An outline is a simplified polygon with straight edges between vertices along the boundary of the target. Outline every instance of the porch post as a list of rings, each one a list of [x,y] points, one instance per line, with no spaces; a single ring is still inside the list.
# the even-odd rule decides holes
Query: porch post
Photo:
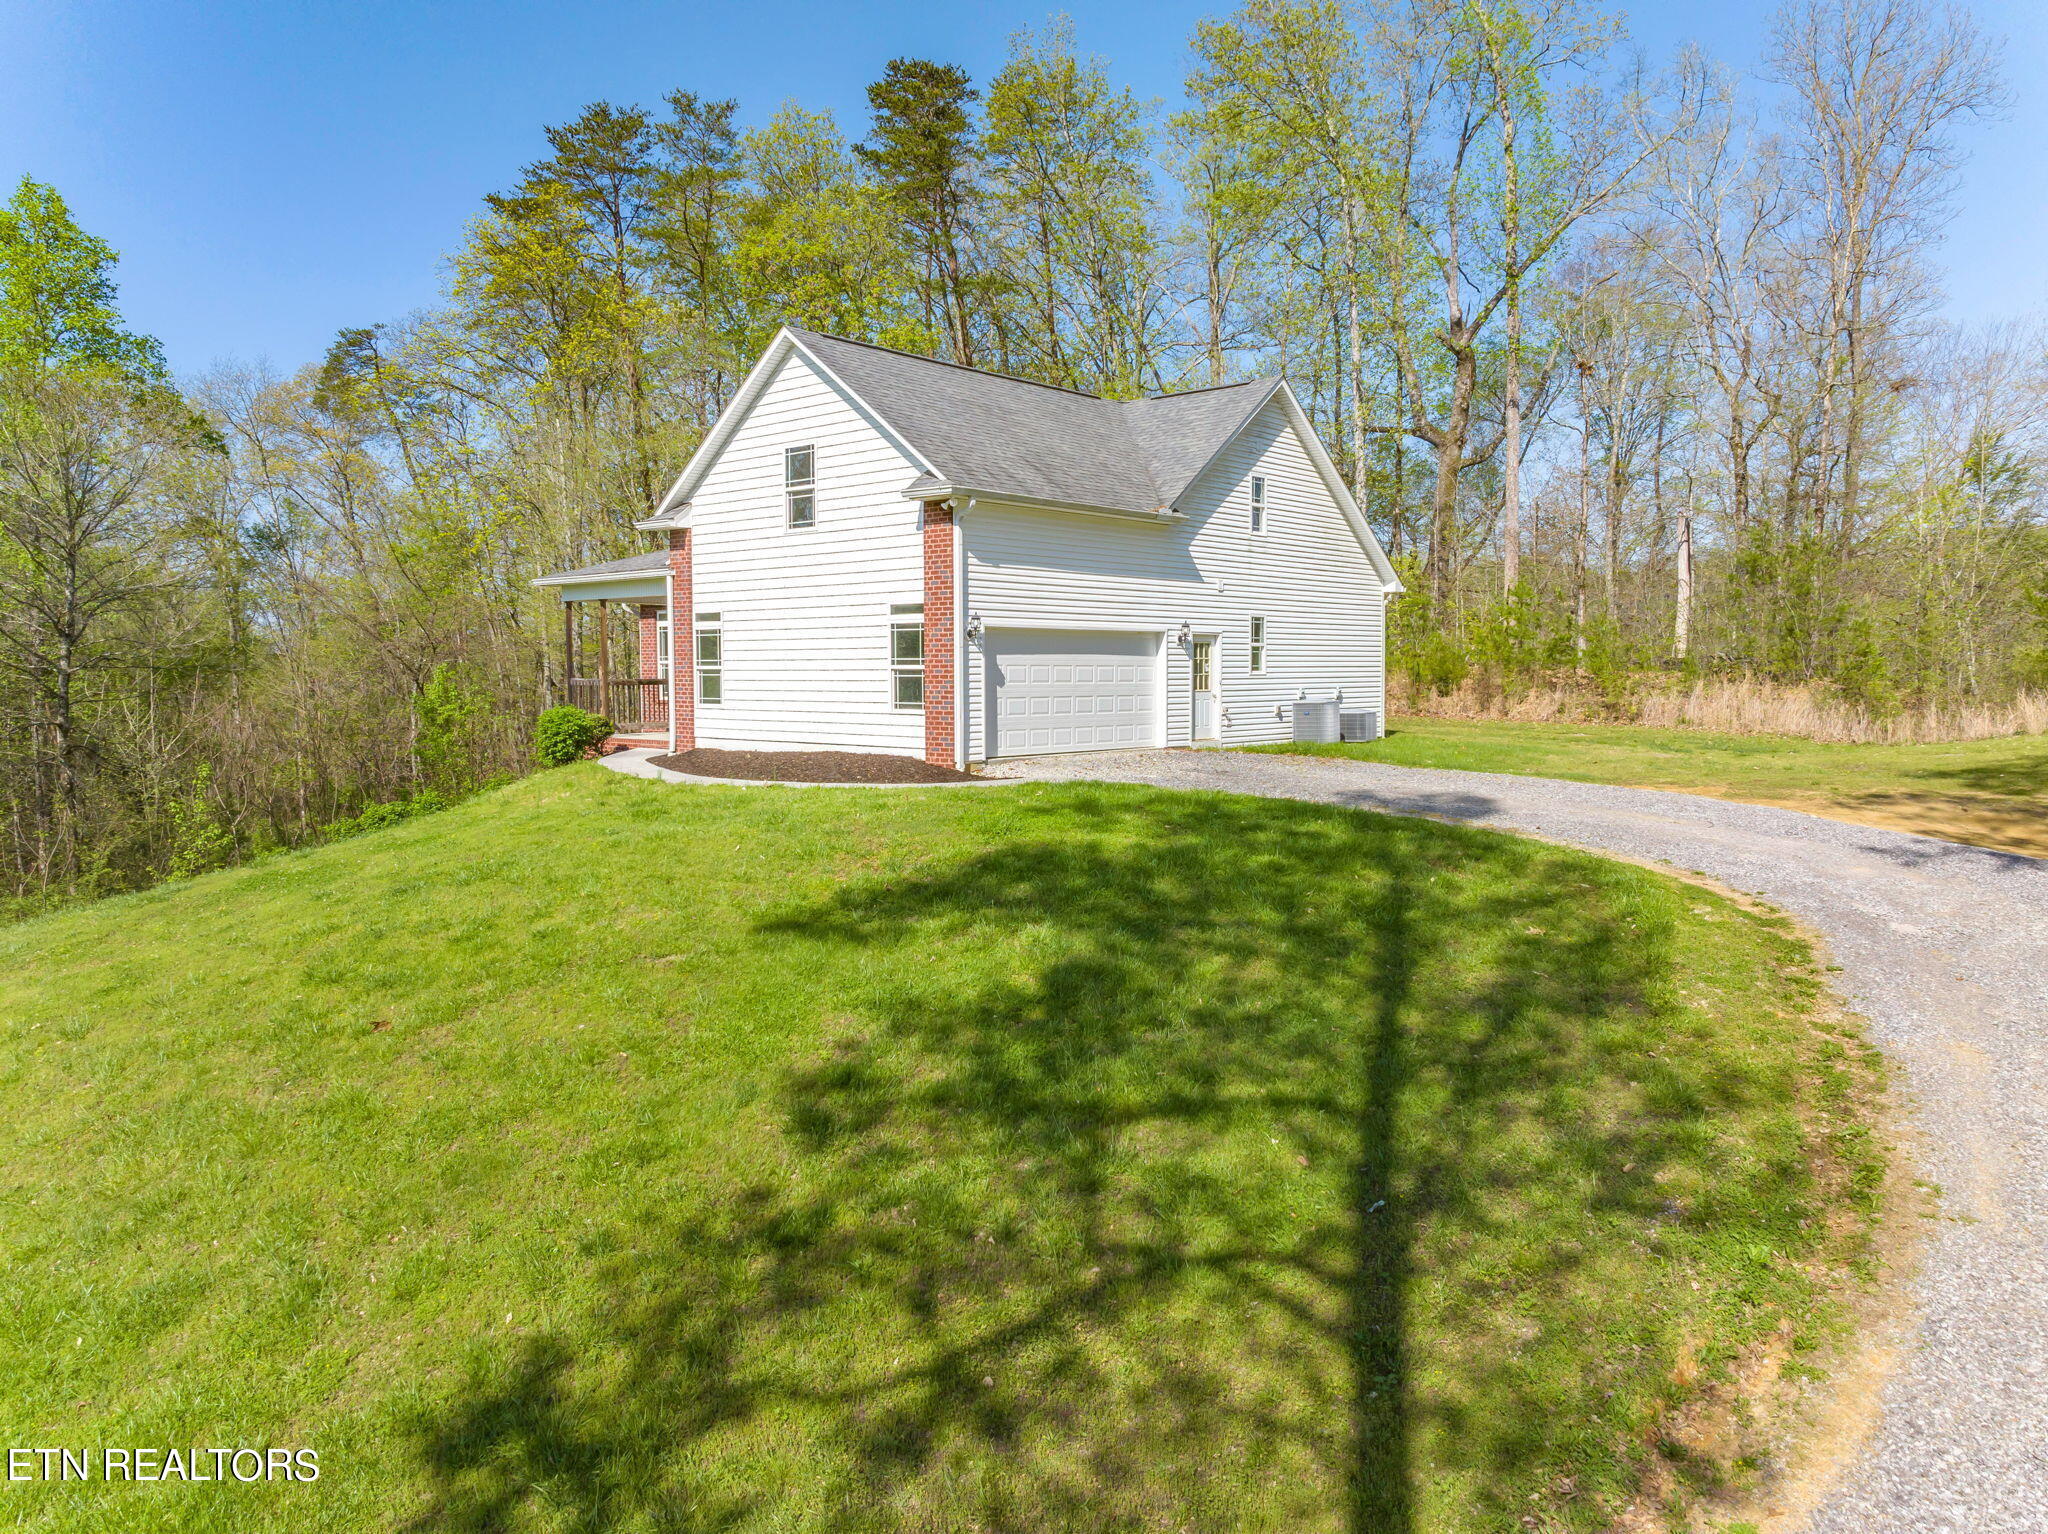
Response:
[[[596,601],[598,706],[595,711],[609,718],[610,705],[609,681],[610,677],[608,600],[600,598]]]
[[[643,725],[658,725],[666,729],[666,710],[659,697],[660,657],[658,639],[658,616],[664,609],[656,605],[642,604],[637,609],[637,687],[635,693],[638,717]]]

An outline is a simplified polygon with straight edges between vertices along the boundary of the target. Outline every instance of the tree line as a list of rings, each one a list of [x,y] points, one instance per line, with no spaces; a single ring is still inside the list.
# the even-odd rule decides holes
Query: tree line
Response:
[[[1405,575],[1392,659],[1411,702],[1448,694],[1475,706],[1548,687],[1616,706],[1633,690],[1725,677],[1815,691],[1868,715],[2005,700],[2048,683],[2048,537],[2042,526],[2044,344],[2032,318],[1971,330],[1944,322],[1935,249],[1958,192],[1961,132],[2002,105],[1992,46],[1964,12],[1906,0],[1792,0],[1748,75],[1693,50],[1654,66],[1631,53],[1618,19],[1581,0],[1254,0],[1194,30],[1181,100],[1142,102],[1058,20],[1018,34],[992,79],[928,58],[891,60],[855,126],[792,103],[750,122],[738,102],[679,89],[652,106],[600,102],[544,132],[545,151],[476,211],[432,309],[342,330],[323,359],[288,376],[246,365],[181,380],[117,312],[113,250],[74,223],[58,190],[25,178],[0,216],[0,788],[9,822],[0,882],[18,900],[129,887],[315,837],[369,807],[458,794],[519,765],[531,716],[557,684],[556,609],[527,584],[536,573],[641,550],[643,516],[779,324],[792,323],[1116,397],[1284,373]]]

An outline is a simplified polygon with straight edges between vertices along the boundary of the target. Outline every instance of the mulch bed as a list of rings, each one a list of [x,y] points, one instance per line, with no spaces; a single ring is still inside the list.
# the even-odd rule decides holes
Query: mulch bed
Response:
[[[699,748],[650,758],[654,766],[697,776],[770,781],[834,783],[933,783],[971,780],[971,775],[916,759],[892,755],[835,751],[754,751]]]

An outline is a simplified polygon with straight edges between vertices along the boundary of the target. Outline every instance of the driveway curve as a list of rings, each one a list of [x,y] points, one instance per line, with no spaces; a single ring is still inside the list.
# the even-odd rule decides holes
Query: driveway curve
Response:
[[[1921,1174],[1940,1187],[1940,1218],[1927,1239],[1917,1280],[1918,1326],[1883,1389],[1879,1422],[1807,1525],[1817,1534],[2048,1534],[2048,862],[1778,809],[1671,793],[1537,778],[1218,751],[1152,751],[1064,756],[1001,765],[996,774],[1034,779],[1109,781],[1291,798],[1512,829],[1573,846],[1670,864],[1765,898],[1822,932],[1840,969],[1838,985],[1892,1061],[1920,1137]]]

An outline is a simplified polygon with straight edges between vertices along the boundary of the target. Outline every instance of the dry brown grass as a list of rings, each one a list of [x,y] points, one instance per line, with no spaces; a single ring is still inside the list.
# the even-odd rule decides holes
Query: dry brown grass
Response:
[[[1522,722],[1608,722],[1753,735],[1784,735],[1837,743],[1908,744],[1976,740],[2048,732],[2048,694],[2028,692],[2003,705],[1931,706],[1882,716],[1829,697],[1820,689],[1747,679],[1702,681],[1687,685],[1652,677],[1633,686],[1624,702],[1612,702],[1588,685],[1546,685],[1509,697],[1482,682],[1470,681],[1446,696],[1424,690],[1404,697],[1397,686],[1395,711],[1445,718],[1500,719]]]

